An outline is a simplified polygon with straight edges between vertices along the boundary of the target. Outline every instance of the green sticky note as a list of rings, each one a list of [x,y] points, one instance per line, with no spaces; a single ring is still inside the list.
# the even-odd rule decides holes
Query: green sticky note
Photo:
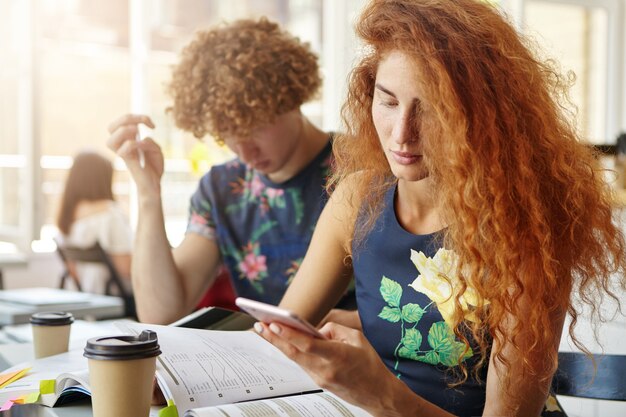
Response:
[[[173,401],[174,400],[168,400],[167,405],[167,406],[160,410],[159,413],[159,417],[179,417],[176,406],[175,405]]]
[[[55,392],[55,380],[41,380],[40,383],[40,393],[43,394],[50,394]]]
[[[37,392],[36,392],[26,395],[24,403],[27,404],[34,403],[38,401],[40,394]]]

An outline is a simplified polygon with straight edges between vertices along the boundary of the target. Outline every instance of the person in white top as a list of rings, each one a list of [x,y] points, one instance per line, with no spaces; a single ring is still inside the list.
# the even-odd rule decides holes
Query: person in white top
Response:
[[[85,151],[75,156],[73,165],[69,172],[61,201],[57,222],[61,237],[62,244],[78,247],[91,247],[98,241],[102,248],[106,251],[123,280],[123,285],[131,292],[130,277],[132,242],[132,231],[127,217],[114,199],[112,189],[113,167],[109,160],[95,152]],[[83,291],[104,294],[108,273],[103,265],[80,263],[75,265],[69,265],[73,273],[80,281],[80,286]]]

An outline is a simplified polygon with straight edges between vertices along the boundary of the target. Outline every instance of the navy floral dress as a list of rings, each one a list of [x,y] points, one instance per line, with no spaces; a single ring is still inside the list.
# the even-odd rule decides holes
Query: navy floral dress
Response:
[[[478,380],[470,375],[463,384],[450,388],[449,384],[458,378],[459,363],[465,363],[468,369],[473,369],[477,356],[475,343],[470,340],[469,348],[457,338],[452,331],[453,299],[459,288],[455,275],[455,254],[441,246],[441,234],[415,235],[407,231],[398,223],[394,208],[395,187],[391,187],[385,196],[385,208],[376,223],[362,243],[353,246],[353,265],[356,284],[357,304],[365,335],[376,350],[389,370],[419,395],[457,416],[481,416],[485,404],[487,365],[480,370]],[[469,288],[460,300],[467,320],[472,321],[477,319],[471,315],[472,306],[477,305],[478,295]],[[542,415],[555,417],[563,415],[555,398],[550,396]]]

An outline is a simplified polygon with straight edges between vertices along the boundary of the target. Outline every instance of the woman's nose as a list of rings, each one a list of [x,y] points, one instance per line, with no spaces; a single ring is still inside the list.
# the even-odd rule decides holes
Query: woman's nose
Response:
[[[401,115],[395,122],[392,131],[392,136],[394,141],[399,144],[407,142],[412,139],[412,130],[410,126],[411,118],[407,115]]]

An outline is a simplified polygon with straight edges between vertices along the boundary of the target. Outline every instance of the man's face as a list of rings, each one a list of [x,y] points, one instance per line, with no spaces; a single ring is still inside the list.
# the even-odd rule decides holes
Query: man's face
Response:
[[[302,116],[299,110],[294,110],[277,117],[272,124],[253,129],[249,137],[244,138],[231,136],[223,138],[225,143],[242,161],[256,170],[272,178],[272,174],[279,173],[288,166],[301,141],[303,123]]]

